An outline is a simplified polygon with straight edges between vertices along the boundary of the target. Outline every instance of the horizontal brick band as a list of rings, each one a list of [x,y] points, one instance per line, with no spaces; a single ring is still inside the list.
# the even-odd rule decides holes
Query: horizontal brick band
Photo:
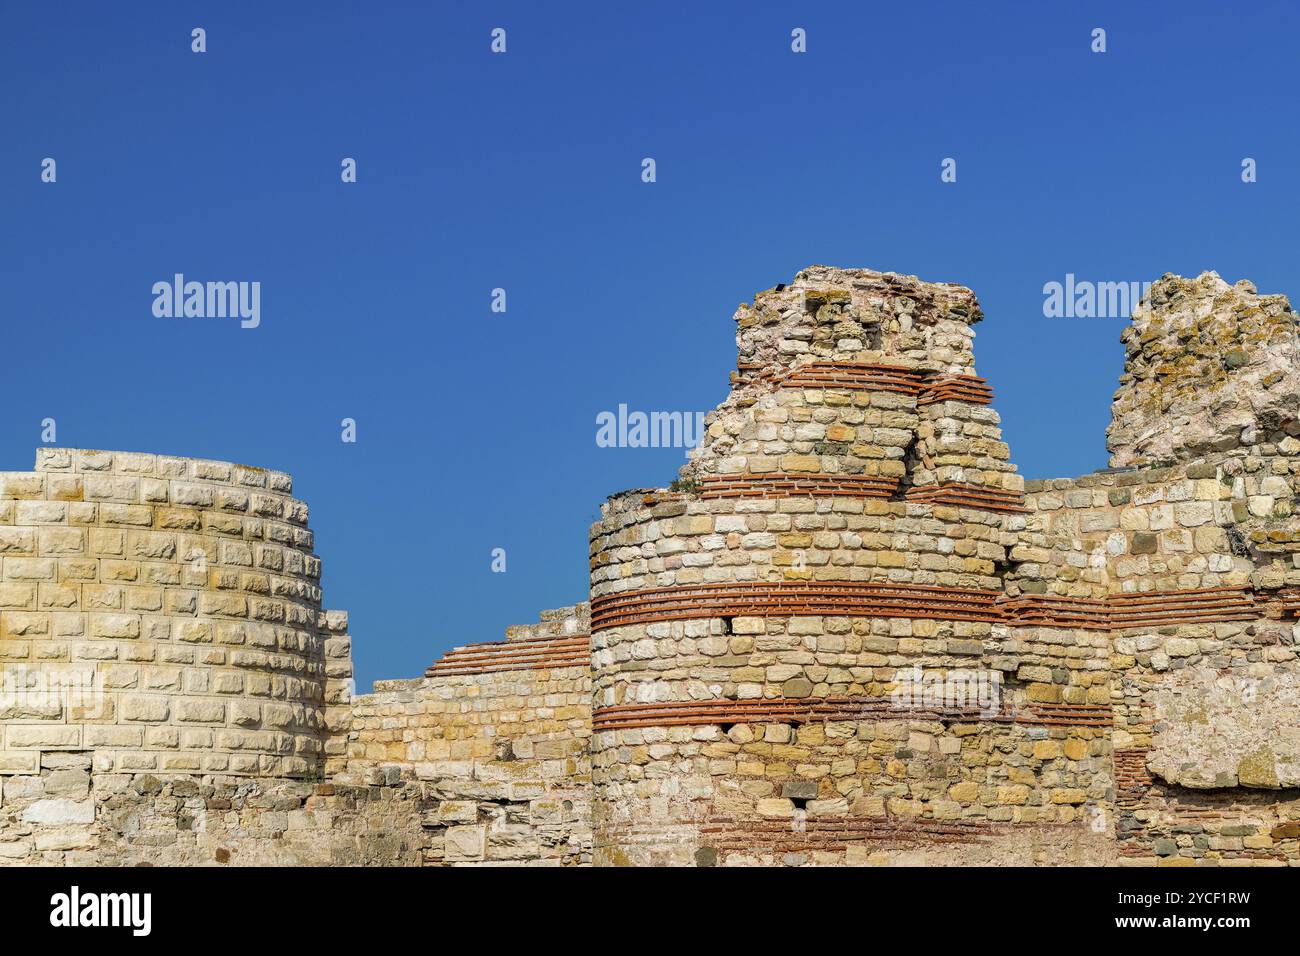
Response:
[[[1007,598],[991,590],[847,582],[742,582],[727,584],[710,584],[629,591],[592,598],[592,631],[636,623],[741,616],[775,617],[824,616],[903,618],[1005,623],[1013,626],[1118,630],[1186,623],[1210,623],[1256,620],[1267,610],[1249,587],[1228,587],[1112,595],[1105,598],[1077,598],[1048,595],[1023,595]]]
[[[1156,626],[1192,622],[1223,622],[1237,620],[1254,620],[1259,616],[1253,590],[1245,587],[1220,587],[1149,594],[1113,594],[1108,597],[1110,628],[1115,629]]]
[[[1009,619],[1019,626],[1061,627],[1106,630],[1110,629],[1107,614],[1107,604],[1106,599],[1074,598],[1045,595],[1023,595],[1006,599],[1002,604],[1002,608]]]
[[[1023,495],[1015,492],[971,484],[950,482],[939,485],[915,486],[907,491],[906,496],[909,501],[931,504],[942,504],[1008,513],[1028,513],[1029,509],[1025,507]]]
[[[630,591],[595,597],[591,601],[591,627],[593,631],[635,623],[736,616],[823,616],[898,617],[964,621],[999,621],[1004,618],[995,604],[999,591],[852,582],[743,582],[727,584],[706,584]]]
[[[978,404],[991,404],[994,392],[985,379],[977,376],[958,375],[944,378],[928,383],[919,394],[917,404],[923,406],[943,401],[955,400]]]
[[[986,821],[972,820],[943,820],[878,816],[810,816],[796,821],[791,817],[746,820],[724,817],[711,817],[700,829],[701,843],[716,850],[794,852],[805,850],[842,851],[850,844],[866,842],[902,843],[966,843],[984,841],[1002,829]]]
[[[985,713],[978,707],[929,708],[923,707],[897,707],[889,697],[835,697],[802,699],[786,698],[743,700],[722,699],[714,700],[633,704],[599,708],[593,711],[593,730],[598,731],[667,726],[700,726],[743,723],[782,723],[796,726],[820,721],[895,720],[977,720]],[[984,718],[1006,722],[1011,721],[1011,716],[1000,711]]]
[[[1293,590],[1285,590],[1277,593],[1278,605],[1279,609],[1282,613],[1295,614],[1300,613],[1300,592]]]
[[[881,476],[847,475],[828,473],[796,473],[772,472],[704,476],[697,481],[697,494],[701,500],[743,498],[775,499],[795,497],[868,497],[889,498],[898,495],[900,479]],[[942,485],[913,487],[906,492],[906,500],[916,503],[948,505],[1002,513],[1028,513],[1023,496],[1015,492],[964,483],[946,483]]]
[[[467,645],[453,649],[425,670],[425,677],[470,675],[514,670],[590,666],[590,652],[589,635],[583,634],[523,641],[491,642]]]
[[[844,361],[813,361],[785,369],[753,363],[738,363],[738,378],[780,387],[880,391],[916,396],[918,407],[944,401],[958,401],[988,405],[993,401],[993,391],[984,378],[972,375],[955,375],[939,377],[932,371],[890,364]]]
[[[865,697],[738,699],[627,704],[594,709],[592,727],[595,732],[652,727],[718,725],[744,723],[778,723],[800,725],[813,722],[902,720],[983,721],[1059,726],[1110,726],[1112,718],[1110,705],[1032,704],[1012,710],[1004,708],[992,713],[978,706],[949,707],[899,706],[892,697]]]
[[[1257,602],[1268,602],[1269,609],[1278,616],[1300,616],[1300,588],[1289,587],[1281,589],[1255,592]]]
[[[702,499],[737,498],[763,498],[767,499],[808,496],[890,497],[898,490],[899,479],[889,477],[816,473],[775,473],[723,475],[702,477],[698,482],[698,496]]]
[[[1031,703],[1018,708],[1013,715],[1014,721],[1019,724],[1078,727],[1110,727],[1113,722],[1113,713],[1110,704],[1069,704],[1065,703],[1053,704]]]
[[[1026,595],[1006,600],[1002,606],[1009,622],[1021,626],[1069,627],[1097,630],[1117,630],[1129,628],[1154,627],[1184,623],[1213,623],[1256,619],[1262,614],[1252,589],[1244,587],[1219,587],[1213,588],[1132,594],[1114,594],[1102,599],[1073,598],[1044,595]]]
[[[891,365],[851,362],[813,362],[797,366],[775,379],[782,387],[815,388],[819,389],[832,388],[894,392],[899,394],[918,395],[924,386],[927,375],[923,370]]]

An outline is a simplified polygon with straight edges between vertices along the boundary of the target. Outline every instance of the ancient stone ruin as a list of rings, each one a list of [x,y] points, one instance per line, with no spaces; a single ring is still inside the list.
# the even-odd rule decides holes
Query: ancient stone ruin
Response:
[[[1158,280],[1123,335],[1127,356],[1108,437],[1113,467],[1080,477],[1027,482],[1017,474],[971,348],[981,311],[970,289],[893,274],[812,266],[737,311],[739,359],[728,396],[707,418],[707,435],[670,487],[627,491],[608,500],[590,534],[590,600],[441,657],[418,679],[379,682],[371,694],[353,696],[347,614],[323,609],[311,531],[287,475],[237,465],[139,454],[42,448],[34,473],[0,473],[0,861],[15,863],[476,865],[1283,864],[1300,860],[1300,679],[1294,647],[1300,604],[1300,521],[1293,513],[1300,463],[1300,376],[1296,316],[1285,299],[1207,275]]]

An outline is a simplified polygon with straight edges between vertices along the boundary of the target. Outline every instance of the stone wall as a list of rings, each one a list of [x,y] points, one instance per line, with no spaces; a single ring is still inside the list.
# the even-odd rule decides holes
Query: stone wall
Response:
[[[289,777],[319,770],[325,751],[327,702],[341,702],[351,675],[349,655],[331,644],[334,664],[327,668],[327,644],[347,628],[345,617],[321,615],[318,558],[313,555],[306,505],[292,497],[289,475],[227,463],[117,452],[41,449],[33,473],[0,473],[0,657],[13,700],[0,723],[0,773],[36,773],[42,751],[93,751],[96,771],[176,771]],[[56,683],[80,693],[45,692]]]
[[[822,864],[975,859],[991,844],[1009,860],[1049,862],[1064,843],[1091,860],[1107,854],[1087,811],[1102,808],[1112,786],[1105,709],[1110,697],[1106,639],[1065,628],[1011,626],[1003,608],[1012,553],[1029,546],[1021,480],[1010,463],[986,382],[974,375],[971,326],[981,315],[970,290],[893,275],[817,267],[737,312],[740,359],[731,394],[708,419],[708,435],[672,489],[629,492],[610,500],[591,534],[596,862],[647,864]]]
[[[394,862],[420,858],[419,789],[337,790],[312,782],[343,768],[351,716],[351,656],[346,613],[321,610],[320,571],[304,503],[293,498],[288,474],[228,463],[143,454],[41,448],[34,473],[0,472],[0,862],[135,864]]]
[[[1121,336],[1126,348],[1125,365],[1107,433],[1113,467],[1184,459],[1296,437],[1300,403],[1300,351],[1296,315],[1284,295],[1259,295],[1247,279],[1231,286],[1209,271],[1192,280],[1168,275],[1155,283]]]
[[[0,779],[0,864],[37,865],[166,866],[421,865],[429,833],[421,824],[433,803],[419,786],[358,786],[277,778],[191,774],[91,773],[91,753],[45,751],[39,774],[10,775]]]
[[[812,267],[737,311],[739,360],[728,396],[707,419],[707,435],[670,487],[623,492],[607,501],[590,535],[590,603],[554,610],[494,641],[455,647],[415,680],[384,681],[353,699],[347,614],[320,610],[319,561],[287,475],[234,465],[146,455],[42,449],[36,472],[0,474],[0,863],[60,864],[725,865],[1300,865],[1300,522],[1300,394],[1295,316],[1286,300],[1213,276],[1160,279],[1124,334],[1128,357],[1108,432],[1113,468],[1076,478],[1023,482],[1001,437],[990,385],[974,373],[973,327],[982,316],[971,290],[898,275]]]
[[[1124,335],[1130,355],[1108,433],[1116,460],[1129,466],[1074,479],[1030,483],[1035,552],[1014,574],[1025,584],[1038,583],[1040,593],[1071,596],[1074,613],[1106,620],[1113,655],[1116,840],[1125,858],[1169,863],[1278,863],[1300,859],[1300,672],[1295,655],[1300,567],[1295,505],[1300,458],[1295,394],[1297,319],[1283,296],[1259,297],[1246,281],[1231,287],[1211,273],[1192,281],[1168,276],[1156,283]]]
[[[981,317],[970,291],[894,275],[814,267],[737,311],[740,359],[731,394],[710,417],[708,439],[670,489],[647,489],[611,498],[591,534],[597,863],[1083,862],[1252,864],[1300,861],[1300,676],[1294,666],[1300,542],[1293,513],[1300,430],[1295,316],[1285,299],[1207,276],[1158,281],[1124,334],[1128,355],[1108,435],[1117,469],[1073,479],[1021,483],[1001,442],[987,384],[973,374],[970,325]],[[980,709],[969,682],[997,676],[998,706]],[[918,680],[949,695],[915,694]]]
[[[506,642],[472,644],[454,649],[430,667],[424,679],[377,682],[374,693],[355,699],[347,778],[385,783],[421,781],[433,801],[426,819],[430,834],[423,861],[432,864],[489,864],[572,865],[590,863],[590,774],[591,692],[586,605],[543,612],[539,624],[511,626]]]

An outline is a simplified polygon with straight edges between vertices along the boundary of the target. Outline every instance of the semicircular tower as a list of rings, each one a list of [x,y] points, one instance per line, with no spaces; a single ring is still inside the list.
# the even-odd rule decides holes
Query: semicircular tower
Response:
[[[708,418],[707,434],[671,489],[630,491],[610,499],[590,534],[595,861],[599,864],[853,863],[910,852],[915,860],[949,859],[953,841],[978,854],[998,830],[1020,824],[1077,825],[1110,788],[1104,727],[1109,696],[1104,640],[1068,628],[1026,631],[1007,615],[1006,571],[1030,548],[1021,480],[1009,460],[987,382],[975,375],[971,340],[982,313],[970,289],[893,274],[812,266],[737,311],[739,361],[728,397]],[[1020,840],[1028,861],[1042,838]]]
[[[0,773],[36,773],[53,754],[89,752],[96,772],[173,772],[295,777],[333,770],[344,760],[352,671],[345,613],[321,611],[320,568],[305,504],[291,496],[292,480],[286,473],[224,462],[135,453],[41,448],[34,472],[0,472],[0,672],[6,693],[0,732]]]

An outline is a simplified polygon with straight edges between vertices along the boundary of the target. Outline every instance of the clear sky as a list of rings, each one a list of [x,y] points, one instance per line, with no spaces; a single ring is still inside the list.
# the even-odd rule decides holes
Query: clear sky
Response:
[[[504,626],[586,597],[587,530],[606,494],[671,481],[682,451],[597,447],[595,415],[608,409],[705,410],[724,398],[734,357],[735,304],[815,263],[896,271],[972,286],[987,313],[976,343],[978,371],[992,382],[1014,458],[1027,477],[1069,476],[1105,466],[1104,430],[1121,363],[1120,319],[1044,318],[1043,285],[1071,274],[1090,281],[1150,281],[1167,272],[1253,278],[1261,292],[1300,293],[1295,221],[1300,195],[1296,4],[1279,2],[703,3],[44,3],[0,1],[0,190],[4,390],[0,469],[29,470],[45,417],[57,420],[58,444],[218,458],[290,471],[310,509],[328,607],[351,610],[358,680],[413,676],[450,645],[498,638]],[[197,280],[261,282],[261,323],[153,316],[151,287],[178,272]],[[506,28],[507,53],[489,52],[492,28]],[[358,182],[340,182],[342,158],[356,158]],[[207,30],[207,53],[191,53],[192,28]],[[342,418],[357,420],[356,444],[340,441]],[[940,162],[957,159],[957,182],[940,182]],[[507,312],[491,312],[491,289],[506,288]],[[1242,183],[1242,158],[1256,159],[1258,182]],[[506,549],[507,572],[490,571],[492,548]],[[57,182],[41,183],[43,158],[57,160]],[[806,29],[807,53],[791,52],[792,29]],[[642,158],[655,158],[657,182],[641,182]],[[1090,52],[1095,27],[1106,29],[1106,53]]]

